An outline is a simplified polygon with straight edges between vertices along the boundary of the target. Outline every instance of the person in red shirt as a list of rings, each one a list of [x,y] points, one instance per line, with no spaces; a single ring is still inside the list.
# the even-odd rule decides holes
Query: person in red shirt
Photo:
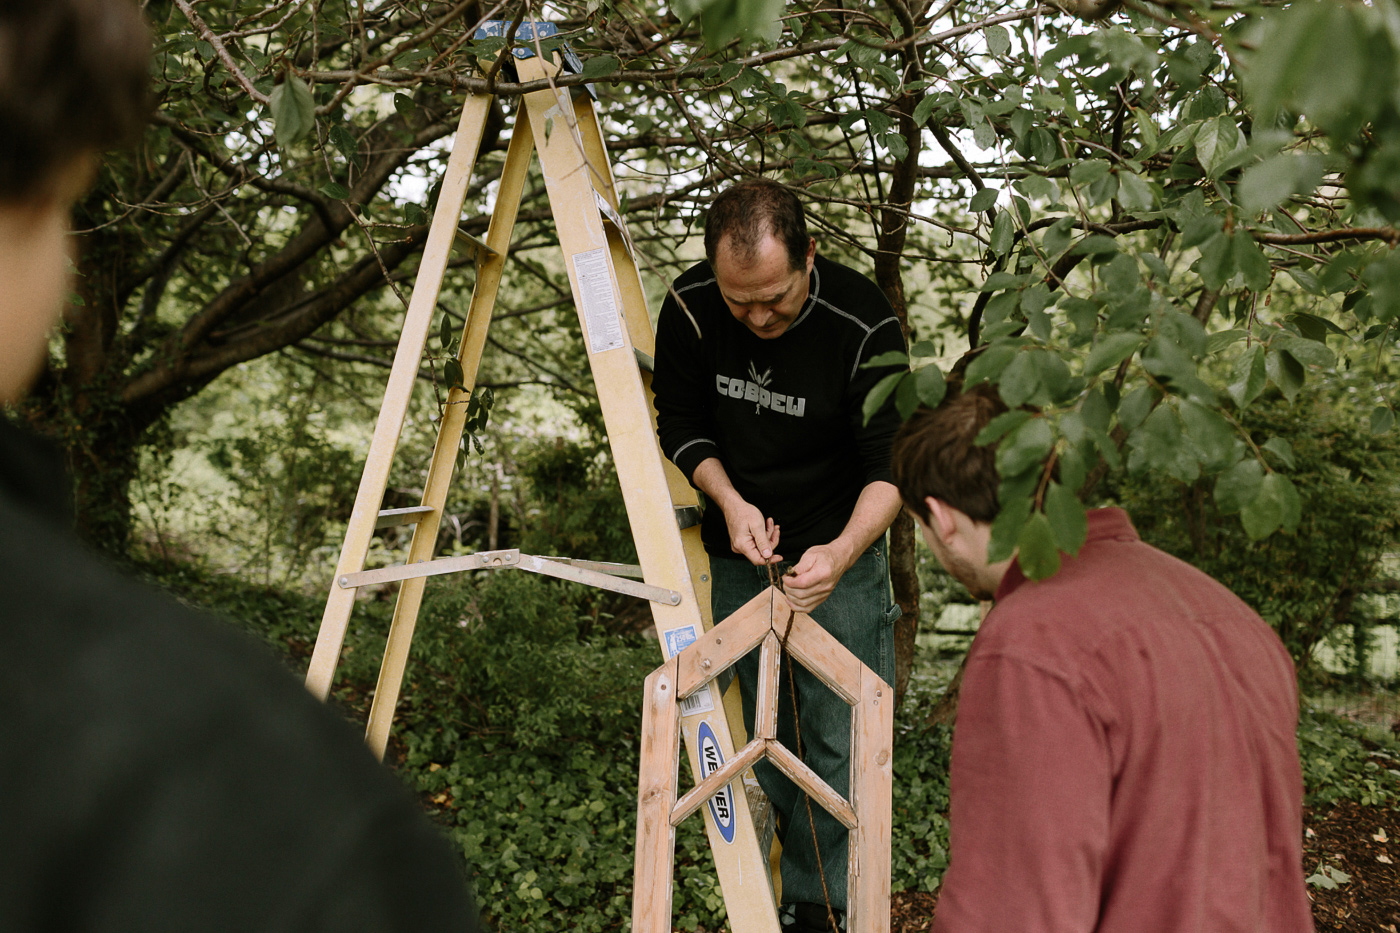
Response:
[[[1296,744],[1298,697],[1293,663],[1276,634],[1256,613],[1213,578],[1141,541],[1121,509],[1092,509],[1086,545],[1049,580],[1028,581],[1014,560],[987,561],[991,525],[998,513],[995,445],[976,446],[977,433],[1005,408],[991,386],[981,385],[915,414],[895,437],[893,474],[903,500],[939,561],[977,597],[996,600],[971,647],[961,688],[951,764],[951,851],[933,926],[935,933],[1070,933],[1169,933],[1241,931],[1296,933],[1314,929],[1302,871],[1301,773]]]

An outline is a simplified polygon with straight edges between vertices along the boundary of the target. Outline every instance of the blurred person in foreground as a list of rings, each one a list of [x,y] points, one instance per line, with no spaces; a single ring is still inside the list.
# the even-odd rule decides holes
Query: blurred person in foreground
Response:
[[[473,931],[478,928],[461,865],[404,788],[374,760],[343,720],[311,698],[276,660],[235,631],[117,574],[86,552],[69,531],[68,493],[57,454],[0,419],[0,808],[0,931],[90,931]],[[90,183],[99,151],[137,136],[145,121],[149,38],[133,3],[123,0],[0,0],[0,407],[16,405],[40,368],[67,289],[67,219],[71,205]]]
[[[1253,611],[1213,578],[1141,541],[1124,511],[1108,508],[1089,511],[1087,543],[1048,580],[1028,581],[1013,557],[994,563],[987,561],[991,527],[999,512],[995,446],[973,443],[981,429],[1005,409],[994,388],[983,384],[915,413],[895,437],[893,473],[903,500],[941,564],[978,598],[996,600],[969,652],[958,705],[951,764],[951,852],[932,927],[938,933],[1071,933],[1177,933],[1221,931],[1304,933],[1313,929],[1302,869],[1302,778],[1296,746],[1298,699],[1293,663],[1275,632]]]

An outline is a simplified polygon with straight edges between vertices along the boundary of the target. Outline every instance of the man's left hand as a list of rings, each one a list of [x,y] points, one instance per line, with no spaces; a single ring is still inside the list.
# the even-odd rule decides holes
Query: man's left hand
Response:
[[[826,600],[850,565],[844,551],[832,543],[809,548],[800,560],[784,578],[783,589],[789,603],[795,610],[809,613]]]

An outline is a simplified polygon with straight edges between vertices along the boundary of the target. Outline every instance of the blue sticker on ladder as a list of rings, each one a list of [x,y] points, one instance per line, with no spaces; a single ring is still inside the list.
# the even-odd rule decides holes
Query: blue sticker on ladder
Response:
[[[732,844],[735,837],[736,825],[734,807],[735,803],[732,784],[728,784],[711,798],[708,804],[712,818],[726,844]],[[716,736],[708,722],[701,721],[697,731],[697,738],[701,768],[701,782],[724,765],[724,757]]]

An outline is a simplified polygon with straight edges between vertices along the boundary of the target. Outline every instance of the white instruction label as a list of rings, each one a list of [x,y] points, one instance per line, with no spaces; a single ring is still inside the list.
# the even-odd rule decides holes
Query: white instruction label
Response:
[[[663,633],[666,658],[670,659],[695,642],[698,636],[694,625],[686,625]],[[707,684],[679,703],[682,717],[713,711],[715,707],[711,684]]]
[[[575,276],[591,353],[597,353],[625,346],[608,249],[601,248],[576,254],[573,258]]]

